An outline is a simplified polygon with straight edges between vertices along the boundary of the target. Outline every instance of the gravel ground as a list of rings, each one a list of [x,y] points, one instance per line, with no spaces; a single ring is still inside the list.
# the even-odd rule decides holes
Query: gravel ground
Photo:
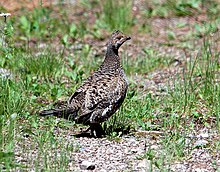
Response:
[[[139,172],[152,170],[156,172],[162,170],[155,167],[153,162],[144,158],[144,156],[149,149],[154,150],[156,156],[164,154],[161,144],[161,140],[163,137],[163,132],[153,131],[139,131],[132,134],[134,135],[126,135],[122,137],[113,139],[103,138],[91,138],[83,137],[77,138],[69,131],[57,128],[54,132],[56,139],[62,141],[58,147],[60,149],[52,149],[47,152],[44,144],[44,151],[40,151],[40,144],[33,141],[32,136],[28,137],[24,133],[16,144],[15,153],[15,160],[20,164],[27,166],[28,171],[32,171],[36,170],[36,159],[42,162],[38,162],[40,170],[44,160],[43,161],[44,152],[48,154],[49,157],[55,157],[55,153],[57,157],[62,156],[62,151],[64,151],[68,158],[68,165],[65,170],[68,171],[88,171],[103,172],[108,171],[112,172],[133,171]],[[191,152],[181,161],[164,164],[164,169],[175,172],[205,172],[207,171],[212,172],[220,170],[220,161],[217,149],[215,154],[209,150],[213,139],[219,139],[218,132],[210,132],[210,130],[204,129],[196,133],[186,136],[186,145],[188,145],[186,152]],[[68,151],[65,150],[67,146],[72,148]],[[23,171],[18,169],[15,171]]]
[[[96,167],[94,171],[113,171],[134,170],[139,170],[144,169],[144,165],[142,165],[142,160],[138,160],[137,158],[145,153],[145,139],[141,138],[142,139],[138,139],[134,137],[130,137],[128,138],[123,138],[119,141],[110,141],[106,139],[96,139],[80,138],[75,140],[75,142],[79,144],[81,147],[77,153],[74,153],[75,155],[76,166],[77,167],[76,169],[80,171],[81,166],[80,165],[81,163],[85,161],[89,161],[93,163]],[[149,164],[146,163],[145,169],[148,168],[149,170]],[[74,166],[73,169],[75,168]]]

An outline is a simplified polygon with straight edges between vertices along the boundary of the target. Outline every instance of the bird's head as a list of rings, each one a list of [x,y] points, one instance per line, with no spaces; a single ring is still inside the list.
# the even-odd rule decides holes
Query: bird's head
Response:
[[[122,33],[121,31],[117,30],[113,32],[110,39],[108,43],[108,46],[111,46],[113,49],[118,50],[121,45],[128,40],[129,40],[132,38]]]

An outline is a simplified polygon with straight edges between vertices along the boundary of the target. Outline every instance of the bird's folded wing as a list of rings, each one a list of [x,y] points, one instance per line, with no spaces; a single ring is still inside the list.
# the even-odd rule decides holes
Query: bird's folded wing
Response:
[[[83,108],[88,111],[89,110],[93,111],[95,109],[104,109],[111,105],[117,104],[118,101],[125,95],[126,91],[126,84],[123,79],[123,78],[118,77],[114,77],[109,80],[105,80],[105,79],[98,81],[99,82],[95,84],[97,85],[92,86],[86,91],[85,98],[85,103]]]

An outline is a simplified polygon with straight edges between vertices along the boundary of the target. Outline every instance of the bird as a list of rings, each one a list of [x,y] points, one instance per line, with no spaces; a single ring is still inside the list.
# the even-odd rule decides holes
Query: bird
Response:
[[[126,35],[122,32],[116,29],[111,35],[107,43],[107,49],[105,55],[104,60],[98,69],[83,82],[68,99],[67,104],[65,108],[55,108],[53,109],[40,111],[40,116],[54,116],[74,121],[79,124],[88,125],[89,127],[86,131],[90,131],[90,135],[97,137],[101,137],[106,134],[101,125],[101,123],[107,120],[119,109],[123,102],[125,98],[128,87],[128,80],[121,64],[121,60],[119,56],[119,49],[123,43],[124,43],[132,38]]]

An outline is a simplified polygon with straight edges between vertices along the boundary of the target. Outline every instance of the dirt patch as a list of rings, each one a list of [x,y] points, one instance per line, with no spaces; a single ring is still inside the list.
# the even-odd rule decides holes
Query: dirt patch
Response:
[[[43,6],[47,6],[51,5],[56,1],[53,1],[49,0],[51,1],[43,0],[42,1],[36,0],[19,0],[15,1],[11,0],[3,0],[0,2],[0,6],[1,6],[7,10],[7,12],[11,12],[12,13],[19,10],[23,8],[28,9],[32,9],[36,7]]]

